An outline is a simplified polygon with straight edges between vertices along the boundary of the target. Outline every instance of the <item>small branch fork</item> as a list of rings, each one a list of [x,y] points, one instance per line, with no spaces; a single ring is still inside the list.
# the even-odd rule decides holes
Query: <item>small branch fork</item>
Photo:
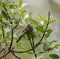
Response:
[[[33,52],[36,58],[37,56],[37,54],[35,54],[35,48],[37,48],[41,43],[44,37],[49,24],[50,14],[50,12],[48,12],[48,21],[44,32],[41,38],[37,44],[35,46],[34,41],[34,39],[32,34],[31,34],[33,31],[33,29],[30,25],[29,23],[26,28],[24,30],[22,35],[17,39],[16,43],[18,43],[25,34],[26,34],[30,42],[31,48],[31,49],[24,51],[13,51],[15,50],[11,49],[13,44],[13,33],[14,29],[19,25],[16,25],[11,31],[11,40],[10,47],[8,47],[8,52],[1,56],[0,55],[0,59],[5,57],[5,59],[6,59],[6,56],[10,53],[14,54],[12,55],[14,56],[18,59],[22,59],[15,54],[16,53],[26,53],[30,51],[34,51]],[[3,32],[4,29],[2,27],[2,32],[4,38],[4,30]],[[1,55],[2,51],[6,50],[5,49],[4,47],[0,52]],[[0,20],[3,25],[7,25],[4,23]]]
[[[3,48],[0,52],[1,54],[2,52],[6,53],[5,49]],[[5,58],[6,59],[6,55]]]
[[[4,55],[0,57],[1,58],[5,57],[5,59],[6,59],[6,56],[10,53],[11,53],[18,59],[22,59],[20,57],[16,56],[14,52],[11,50],[13,43],[13,32],[14,28],[18,27],[17,26],[17,24],[11,31],[11,40],[10,47],[8,47],[8,52],[6,54],[5,49],[4,47],[0,52],[0,55],[4,50]],[[4,24],[1,19],[2,31],[2,35],[3,39],[5,39],[4,30],[2,23]],[[6,45],[7,47],[7,42]]]

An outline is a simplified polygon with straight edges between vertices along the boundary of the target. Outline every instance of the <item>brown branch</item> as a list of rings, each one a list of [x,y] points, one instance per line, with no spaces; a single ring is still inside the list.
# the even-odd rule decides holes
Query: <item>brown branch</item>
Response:
[[[1,20],[2,30],[2,34],[3,40],[5,38],[4,31],[3,24],[2,26],[2,22]]]
[[[40,54],[45,53],[41,51],[41,52],[38,53]]]
[[[13,29],[13,30],[16,29],[19,24],[16,24],[14,28]]]
[[[13,29],[13,32],[15,28],[16,29],[18,27],[19,23],[15,25]],[[20,23],[20,18],[19,21]]]
[[[13,33],[14,29],[19,25],[17,24],[11,31],[11,41],[9,49],[10,52],[13,42]]]
[[[35,56],[36,57],[37,57],[37,53],[36,55],[35,52],[34,44],[35,46],[34,42],[34,38],[32,34],[34,32],[31,32],[31,34],[32,46]]]
[[[2,21],[1,19],[0,22],[1,22],[3,26],[7,26],[7,24],[3,22]]]
[[[6,53],[4,47],[0,52],[0,53],[4,52],[4,54]],[[5,55],[5,59],[6,59],[6,55]]]
[[[8,16],[9,21],[10,20],[10,16],[7,10],[6,6],[3,6],[4,9]]]
[[[4,50],[4,55],[6,52],[4,47],[0,52],[1,54]],[[6,59],[6,55],[5,54],[5,59]]]
[[[7,12],[7,9],[4,5],[3,7],[6,12]]]
[[[40,40],[35,46],[35,47],[39,46],[42,41],[44,37],[49,24],[50,16],[50,12],[48,12],[48,23],[47,24],[44,32],[43,35]]]
[[[4,50],[4,54],[7,54],[6,53],[5,48]],[[6,55],[5,55],[5,59],[6,59]]]
[[[11,31],[11,41],[9,49],[10,52],[13,42],[13,28]]]
[[[25,32],[17,39],[16,43],[18,43],[25,34],[27,32]]]
[[[36,57],[37,57],[35,53],[34,44],[34,40],[32,36],[32,39],[31,39],[29,34],[31,33],[28,33],[27,32],[27,36],[30,42],[30,44],[32,48],[33,52],[35,56]]]
[[[4,49],[5,48],[3,48],[0,52],[1,54]]]
[[[13,40],[13,31],[18,25],[18,24],[10,31],[12,32],[11,35],[11,40],[10,47],[8,47],[9,51],[5,54],[1,56],[0,57],[1,58],[5,57],[5,59],[6,59],[6,56],[12,51],[10,51],[12,46]],[[3,20],[0,20],[0,21],[2,25],[2,29],[3,39],[4,37],[4,32],[3,25],[6,26],[8,25],[1,21]],[[13,53],[13,54],[16,58],[20,59],[22,58],[20,58]],[[7,43],[6,41],[6,46],[8,46]],[[0,51],[1,53],[2,51],[3,50]],[[5,52],[5,51],[4,50],[4,52]]]
[[[12,50],[11,52],[13,55],[14,56],[18,59],[22,59],[20,57],[16,56],[14,52]]]
[[[11,52],[8,52],[2,56],[0,56],[0,58],[2,58],[9,54]]]

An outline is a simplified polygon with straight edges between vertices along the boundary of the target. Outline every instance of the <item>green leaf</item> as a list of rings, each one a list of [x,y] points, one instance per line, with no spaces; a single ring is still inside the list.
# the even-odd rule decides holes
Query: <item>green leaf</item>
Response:
[[[47,18],[46,20],[45,17],[39,14],[38,17],[39,15],[40,20],[44,22],[46,25],[48,21],[47,22]],[[49,22],[49,24],[55,23],[57,21],[53,19],[50,19]]]
[[[46,21],[45,17],[39,14],[38,15],[41,21],[45,22]]]
[[[36,20],[32,19],[30,20],[31,22],[35,27],[39,25],[39,24]]]
[[[57,20],[51,19],[50,21],[49,19],[49,24],[55,23],[56,21]]]
[[[51,49],[51,48],[49,43],[44,43],[43,48],[44,52],[52,50]]]
[[[25,51],[27,49],[27,45],[26,47],[21,43],[17,43],[15,47],[17,51],[22,51],[20,50]],[[32,54],[34,53],[28,51],[27,53]]]
[[[38,22],[35,20],[31,20],[32,24],[35,24],[33,25],[38,26]]]
[[[36,27],[36,30],[42,32],[44,32],[44,30],[43,26],[40,25]]]
[[[14,44],[16,45],[12,47],[15,47],[16,50],[25,50],[25,47],[21,44],[23,43],[16,43],[18,44]]]
[[[0,19],[4,18],[3,17],[0,13]]]
[[[16,24],[19,24],[19,20],[17,18],[15,21]]]
[[[48,38],[52,32],[53,30],[49,28],[49,30],[48,28],[45,35],[47,39]]]
[[[9,19],[9,15],[4,11],[2,10],[1,12],[3,17],[7,20]]]
[[[50,54],[50,58],[51,57],[54,59],[59,59],[59,56],[56,54]]]
[[[0,6],[7,6],[6,2],[0,2]]]
[[[2,26],[0,22],[0,33],[2,30]]]
[[[9,41],[11,38],[11,34],[8,32],[7,31],[5,38],[6,41]]]
[[[12,47],[15,47],[17,51],[18,49],[20,52],[20,50],[24,51],[30,49],[29,43],[27,46],[27,44],[23,42],[24,43],[19,42],[21,43],[14,44],[16,45]],[[29,53],[29,52],[28,51],[28,53]]]
[[[60,47],[60,44],[56,44],[54,47],[55,49],[56,47],[56,49]]]
[[[23,3],[21,7],[22,8],[26,6],[27,4],[28,3]]]
[[[19,7],[23,6],[22,5],[22,0],[19,0]]]
[[[50,45],[54,43],[55,43],[59,42],[56,40],[54,40],[50,42],[49,41]]]
[[[12,9],[17,8],[17,5],[13,4],[11,4],[8,6]]]
[[[23,18],[24,18],[26,10],[22,9],[20,9],[20,13],[22,17]]]
[[[47,20],[45,17],[39,14],[38,17],[39,15],[40,20],[44,22],[46,25],[48,21]],[[53,19],[50,19],[49,22],[49,24],[55,23],[57,21]]]
[[[49,55],[46,55],[46,57],[45,55],[43,59],[52,59]]]
[[[34,37],[32,38],[36,38],[36,36],[34,32],[31,32],[31,35]]]
[[[52,19],[49,20],[49,24],[52,24],[56,22],[56,20]],[[45,22],[46,25],[48,23],[47,19]]]
[[[2,34],[0,34],[0,41],[2,38]]]
[[[22,13],[25,13],[27,11],[23,9],[20,9],[21,14]]]

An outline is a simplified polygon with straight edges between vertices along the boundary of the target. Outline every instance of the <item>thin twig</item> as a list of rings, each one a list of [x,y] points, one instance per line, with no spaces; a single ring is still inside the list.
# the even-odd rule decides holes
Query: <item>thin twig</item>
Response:
[[[31,47],[34,47],[32,46],[32,43],[30,38],[30,35],[28,33],[27,36],[29,40],[30,41]],[[32,49],[33,49],[33,48]]]
[[[6,53],[5,48],[4,50],[4,54],[7,54]],[[5,59],[6,59],[6,55],[5,55]]]
[[[13,42],[13,28],[11,31],[11,41],[9,49],[10,52]]]
[[[42,41],[44,37],[49,24],[50,16],[50,12],[48,12],[48,23],[47,24],[44,32],[43,35],[40,40],[35,46],[35,47],[39,46]]]
[[[3,7],[6,12],[7,12],[7,9],[4,5]]]
[[[18,39],[16,42],[17,44],[25,34],[24,32]]]
[[[16,24],[14,28],[13,29],[13,30],[16,29],[19,24]]]
[[[10,16],[8,12],[6,7],[4,5],[3,7],[8,16],[8,19],[10,19]]]
[[[18,43],[21,39],[28,31],[29,30],[25,30],[23,34],[17,39],[16,43]]]
[[[13,33],[14,29],[19,25],[17,24],[11,31],[11,41],[9,49],[10,52],[13,42]]]
[[[12,34],[11,34],[11,43],[10,43],[10,47],[8,47],[9,51],[5,54],[2,56],[0,58],[2,58],[5,57],[5,59],[6,59],[6,55],[8,55],[11,51],[10,51],[12,46],[12,43],[13,43],[13,31],[18,25],[17,25],[13,28],[11,32],[12,32]],[[3,30],[2,31],[3,32],[3,38],[4,38],[4,33]],[[19,58],[14,53],[15,57]],[[2,24],[6,24],[2,22],[2,21],[0,20]],[[6,46],[8,46],[6,42]],[[2,52],[2,50],[0,52]],[[20,57],[19,59],[21,59]],[[4,29],[2,28],[2,29]],[[3,25],[2,25],[3,26]]]
[[[0,22],[1,22],[3,26],[7,26],[7,24],[3,22],[2,21],[1,19]]]
[[[3,24],[2,26],[2,34],[3,40],[5,38],[4,31]]]
[[[13,55],[14,56],[18,59],[22,59],[20,57],[16,56],[14,52],[11,52]]]
[[[34,38],[32,34],[32,31],[31,34],[30,33],[32,40],[31,38],[32,42],[32,45],[35,56],[36,57],[37,57],[37,53],[36,55],[35,52],[34,44],[35,46],[34,42]]]
[[[8,52],[2,56],[0,56],[0,58],[2,58],[9,54],[11,52]]]
[[[45,53],[43,52],[39,52],[39,54]]]
[[[4,48],[0,51],[1,54],[3,52]]]
[[[33,47],[34,42],[31,41],[34,39],[31,39],[29,33],[27,35],[31,45],[33,52],[36,58],[36,56],[34,46]]]

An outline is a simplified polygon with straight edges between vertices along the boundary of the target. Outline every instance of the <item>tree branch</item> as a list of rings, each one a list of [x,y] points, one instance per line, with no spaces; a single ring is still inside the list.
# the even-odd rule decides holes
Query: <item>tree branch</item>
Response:
[[[31,40],[30,36],[31,34],[29,33],[27,33],[27,36],[30,42],[33,52],[36,58],[37,56],[35,53],[34,45],[34,41],[33,36]],[[29,34],[30,34],[30,35],[29,35]]]
[[[3,26],[7,26],[7,24],[3,22],[2,21],[1,19],[0,22],[1,22]]]
[[[2,30],[2,34],[3,40],[5,38],[4,31],[3,24],[2,26],[2,22],[1,20]]]
[[[3,48],[0,52],[1,54],[4,49],[5,48]]]
[[[10,52],[13,42],[13,28],[11,31],[11,41],[9,49]]]
[[[16,56],[14,52],[11,52],[13,55],[14,56],[18,59],[22,59],[20,57]]]
[[[50,16],[50,12],[48,12],[48,21],[44,32],[43,35],[40,40],[35,46],[35,47],[39,46],[39,45],[42,41],[44,37],[49,24]]]
[[[2,58],[9,54],[11,52],[8,52],[2,56],[0,56],[0,58]]]
[[[37,57],[37,53],[36,55],[35,52],[34,44],[35,46],[34,42],[34,38],[32,34],[32,31],[31,33],[30,36],[31,34],[32,46],[33,50],[36,58]]]
[[[4,54],[7,54],[6,53],[5,48],[4,50]],[[6,55],[5,55],[5,59],[6,59]]]

